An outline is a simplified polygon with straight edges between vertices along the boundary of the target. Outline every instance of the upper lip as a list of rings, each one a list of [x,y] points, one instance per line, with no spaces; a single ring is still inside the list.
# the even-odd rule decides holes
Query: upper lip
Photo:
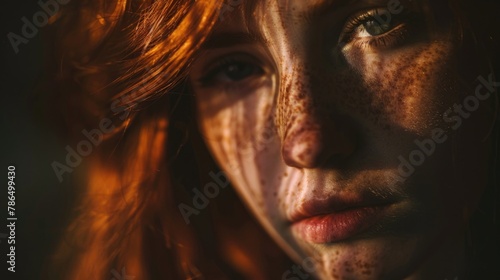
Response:
[[[290,213],[290,221],[292,224],[301,220],[316,216],[328,214],[354,209],[369,207],[385,206],[396,202],[398,198],[392,197],[381,197],[371,193],[362,193],[355,192],[351,193],[341,193],[322,199],[315,198],[307,201],[301,204]]]

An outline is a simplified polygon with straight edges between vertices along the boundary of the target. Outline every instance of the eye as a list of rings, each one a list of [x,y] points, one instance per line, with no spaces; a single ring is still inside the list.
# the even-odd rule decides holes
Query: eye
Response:
[[[248,63],[242,62],[236,62],[226,65],[224,65],[218,74],[219,78],[231,81],[239,81],[256,74],[260,73],[260,69],[256,65]]]
[[[364,22],[362,25],[363,30],[360,30],[359,35],[359,37],[377,36],[383,34],[387,32],[391,29],[391,25],[386,23],[380,23],[379,21],[375,20],[371,20]]]
[[[342,31],[339,42],[342,46],[353,44],[362,47],[391,47],[404,40],[412,23],[412,17],[410,17],[409,13],[403,13],[396,15],[392,15],[385,9],[373,9],[354,16],[348,19]]]
[[[264,71],[257,60],[250,55],[242,54],[234,54],[218,59],[209,66],[207,71],[200,80],[204,85],[208,85],[224,83],[240,83],[263,75]]]

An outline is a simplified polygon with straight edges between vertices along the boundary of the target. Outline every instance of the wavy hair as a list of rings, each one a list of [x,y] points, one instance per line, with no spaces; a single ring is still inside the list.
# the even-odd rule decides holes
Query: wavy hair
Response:
[[[185,94],[183,79],[196,52],[209,34],[218,18],[223,2],[219,1],[164,0],[160,1],[144,0],[137,1],[117,0],[83,0],[69,2],[52,21],[46,40],[50,44],[48,58],[52,65],[51,94],[46,97],[47,104],[66,104],[51,111],[51,117],[74,144],[80,138],[82,129],[92,130],[99,127],[103,120],[112,126],[113,132],[103,133],[99,143],[85,160],[85,170],[81,172],[84,179],[73,184],[79,197],[76,208],[70,214],[71,220],[52,259],[52,265],[48,272],[50,279],[108,279],[123,273],[142,279],[179,279],[239,277],[243,274],[261,278],[266,265],[263,260],[246,255],[232,240],[237,236],[260,235],[269,243],[269,238],[242,224],[230,234],[217,236],[222,249],[208,243],[206,236],[215,233],[206,225],[186,224],[177,207],[178,200],[187,199],[187,192],[173,186],[179,185],[170,171],[177,168],[179,152],[175,147],[178,139],[182,139],[187,129],[185,122],[175,121],[171,114],[174,109],[178,111],[187,110],[179,98]],[[192,161],[190,171],[197,174]],[[241,215],[248,215],[242,210]]]
[[[45,98],[48,108],[56,106],[50,113],[52,120],[74,144],[79,140],[83,129],[90,130],[100,127],[103,120],[109,120],[114,129],[109,133],[102,133],[102,139],[85,161],[82,179],[74,184],[80,201],[70,215],[71,221],[51,259],[52,265],[48,272],[47,279],[111,279],[115,273],[131,275],[139,279],[249,278],[258,279],[278,278],[292,264],[261,230],[254,229],[256,222],[242,209],[239,200],[223,207],[215,202],[210,212],[223,218],[216,220],[207,215],[200,217],[199,222],[187,226],[177,207],[179,201],[191,199],[182,185],[197,185],[206,175],[202,170],[215,168],[199,137],[186,137],[196,133],[191,101],[186,90],[186,73],[198,50],[213,29],[224,5],[222,1],[200,0],[81,0],[69,2],[53,19],[47,31],[48,59],[51,63],[50,93]],[[450,1],[450,5],[461,18],[466,4]],[[216,200],[232,201],[237,199],[234,193],[227,191]],[[179,182],[179,177],[189,181],[189,177],[198,178],[186,183]],[[231,217],[246,217],[235,222]],[[188,140],[192,149],[184,149]],[[250,225],[240,220],[250,221]]]

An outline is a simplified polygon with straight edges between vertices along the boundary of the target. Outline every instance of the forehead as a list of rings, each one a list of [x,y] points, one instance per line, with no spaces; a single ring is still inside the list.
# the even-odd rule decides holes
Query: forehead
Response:
[[[248,44],[258,41],[265,42],[268,46],[277,44],[281,45],[287,41],[299,41],[300,35],[307,23],[310,23],[310,19],[335,7],[358,1],[342,0],[314,0],[310,1],[300,0],[277,0],[248,1],[240,0],[238,1],[227,1],[223,6],[213,34],[206,44],[209,48],[214,48],[227,47],[238,44]]]
[[[359,10],[370,7],[376,7],[392,9],[401,6],[407,7],[411,6],[414,8],[428,2],[428,0],[259,0],[252,1],[238,0],[226,0],[220,12],[218,28],[223,29],[235,27],[228,23],[251,21],[257,21],[261,23],[265,20],[280,18],[282,21],[287,20],[292,20],[305,19],[312,21],[316,18],[323,16],[338,17],[342,12]],[[442,3],[447,3],[447,1],[437,0],[429,2]]]
[[[310,39],[306,37],[319,32],[324,33],[325,29],[341,26],[347,18],[356,12],[376,8],[386,8],[390,9],[420,6],[423,1],[419,0],[264,0],[260,1],[228,0],[223,6],[214,31],[215,35],[222,33],[226,34],[245,33],[256,39],[262,39],[269,43],[286,40],[291,42]]]
[[[323,14],[329,11],[356,4],[358,2],[382,2],[387,0],[377,1],[369,0],[365,1],[353,0],[273,0],[251,1],[237,0],[239,1],[226,1],[221,10],[217,27],[218,30],[229,30],[242,27],[250,21],[256,21],[262,23],[271,19],[280,19],[280,21],[288,19],[304,19]],[[238,25],[239,22],[244,25]],[[397,0],[388,0],[395,1]]]

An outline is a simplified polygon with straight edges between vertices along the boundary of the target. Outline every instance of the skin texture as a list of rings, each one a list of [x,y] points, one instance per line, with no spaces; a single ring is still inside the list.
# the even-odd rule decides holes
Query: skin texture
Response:
[[[481,141],[487,133],[489,121],[482,107],[466,120],[457,134],[443,118],[444,112],[455,103],[460,103],[469,92],[461,84],[455,60],[459,53],[452,27],[443,24],[430,28],[427,19],[434,15],[422,8],[419,1],[401,2],[401,12],[394,16],[388,31],[376,37],[362,31],[358,22],[350,36],[344,35],[349,21],[361,13],[378,8],[387,9],[387,1],[358,1],[354,5],[335,1],[326,7],[327,1],[261,1],[255,6],[251,17],[247,18],[242,4],[226,14],[190,72],[191,85],[196,97],[201,131],[210,150],[243,199],[269,233],[300,264],[306,257],[314,263],[314,269],[308,272],[325,279],[452,279],[463,274],[463,235],[466,218],[463,213],[471,212],[484,184],[487,147]],[[338,195],[350,195],[364,192],[394,200],[376,225],[361,233],[342,241],[320,244],[304,240],[291,226],[291,215],[313,199],[323,199]],[[399,156],[406,158],[416,147],[414,140],[431,138],[433,128],[442,128],[448,138],[408,177],[402,179],[398,170]],[[227,75],[227,66],[221,70],[216,65],[227,60],[251,66],[244,78],[235,80]],[[375,37],[385,39],[384,43],[374,43]],[[467,146],[467,152],[456,152]]]

